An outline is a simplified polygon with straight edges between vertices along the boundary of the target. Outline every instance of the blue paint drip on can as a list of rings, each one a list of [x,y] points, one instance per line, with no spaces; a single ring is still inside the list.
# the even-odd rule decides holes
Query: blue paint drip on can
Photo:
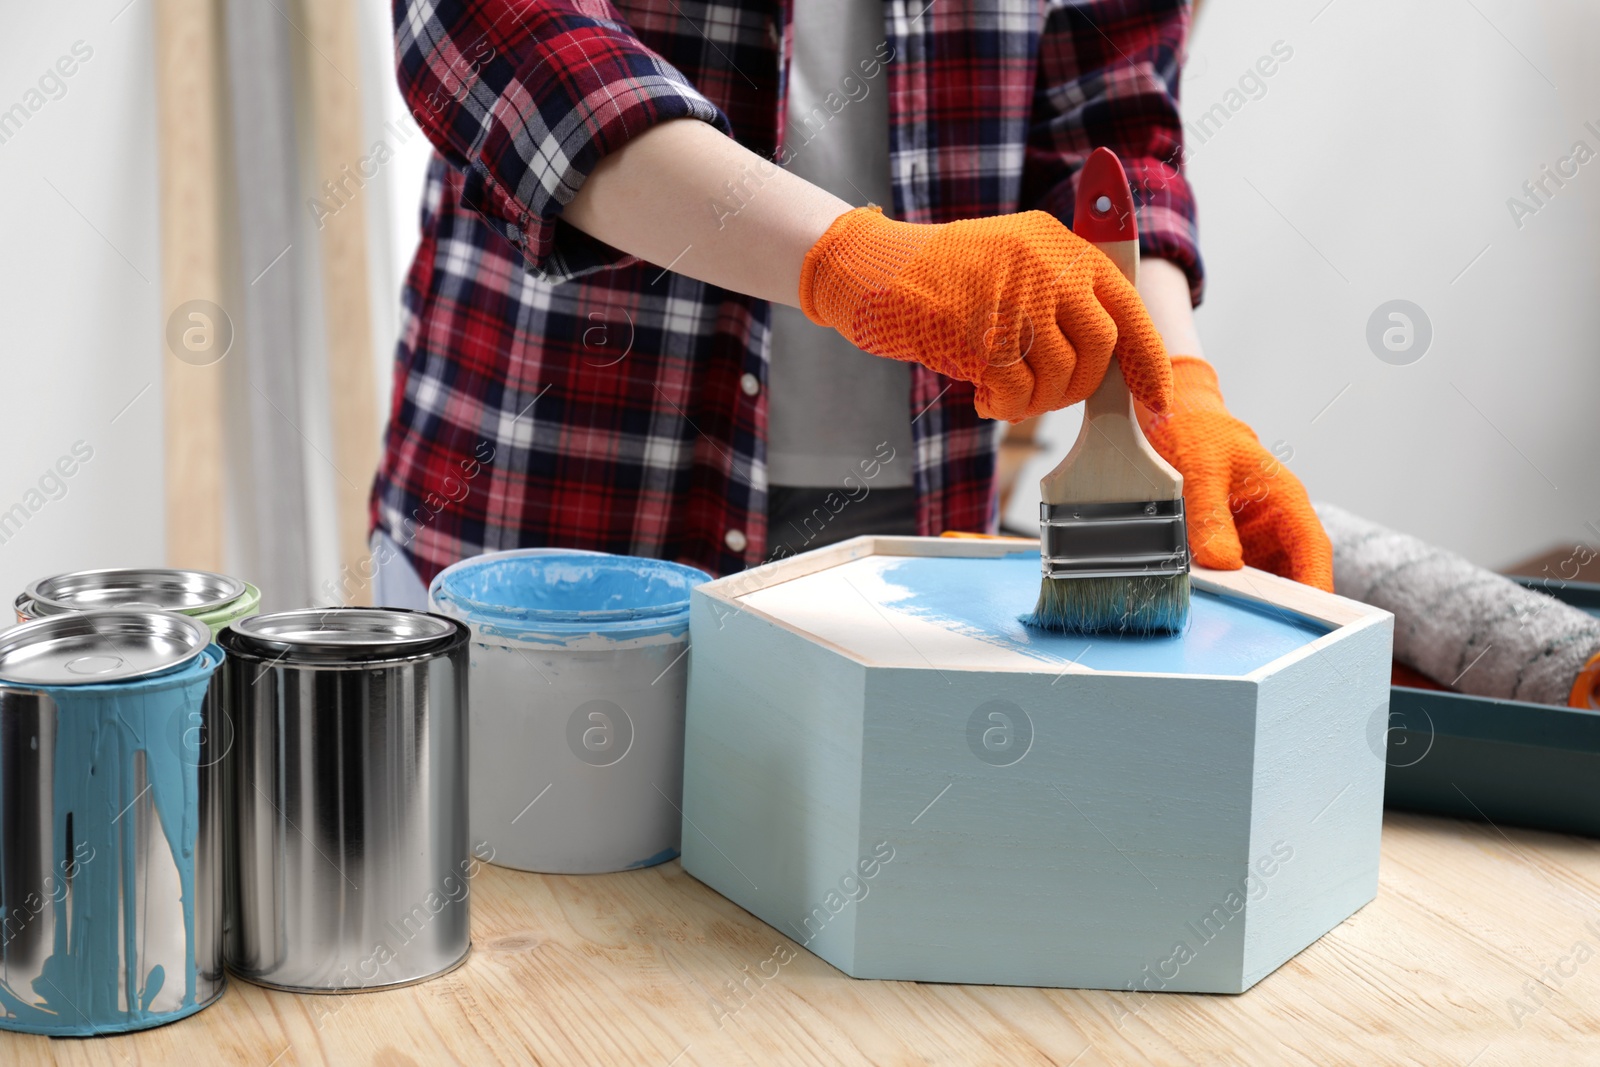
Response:
[[[206,743],[205,693],[224,655],[214,643],[182,665],[154,675],[106,684],[29,686],[0,682],[0,917],[0,1028],[56,1036],[85,1036],[145,1029],[184,1018],[213,1002],[223,989],[219,950],[220,890],[203,798],[217,755]]]

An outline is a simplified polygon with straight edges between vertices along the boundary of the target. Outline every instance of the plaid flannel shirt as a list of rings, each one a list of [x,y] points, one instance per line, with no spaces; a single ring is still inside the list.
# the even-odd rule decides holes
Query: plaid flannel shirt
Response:
[[[425,581],[455,560],[488,550],[551,544],[673,559],[724,575],[766,559],[765,391],[770,333],[768,304],[633,259],[569,226],[561,212],[599,160],[654,124],[686,116],[711,123],[760,155],[784,162],[827,117],[784,115],[791,0],[394,0],[399,86],[436,152],[425,189],[421,241],[407,280],[385,449],[371,498],[372,521],[400,545]],[[1134,188],[1143,254],[1166,257],[1186,270],[1197,301],[1201,282],[1192,197],[1182,175],[1177,86],[1189,14],[1186,0],[883,0],[884,40],[861,42],[861,59],[882,61],[876,91],[889,91],[892,216],[926,224],[1040,208],[1071,224],[1076,171],[1096,145],[1118,151]],[[972,387],[913,365],[910,395],[919,531],[994,529],[996,427],[974,413]]]

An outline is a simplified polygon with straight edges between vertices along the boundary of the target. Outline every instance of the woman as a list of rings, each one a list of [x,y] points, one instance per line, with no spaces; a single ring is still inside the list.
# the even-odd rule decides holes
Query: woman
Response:
[[[669,558],[721,574],[863,532],[932,534],[995,527],[995,419],[1019,420],[1083,400],[1097,385],[1114,346],[1157,448],[1185,475],[1191,547],[1199,564],[1233,569],[1247,561],[1331,590],[1331,553],[1302,487],[1224,407],[1191,319],[1203,285],[1175,96],[1189,8],[1176,0],[935,0],[721,0],[689,6],[670,0],[395,0],[398,80],[419,124],[438,150],[426,186],[421,243],[408,280],[391,415],[372,506],[379,602],[420,606],[426,581],[454,560],[486,550],[551,544]],[[1144,264],[1137,293],[1102,255],[1069,232],[1076,170],[1100,144],[1119,153],[1134,189]]]

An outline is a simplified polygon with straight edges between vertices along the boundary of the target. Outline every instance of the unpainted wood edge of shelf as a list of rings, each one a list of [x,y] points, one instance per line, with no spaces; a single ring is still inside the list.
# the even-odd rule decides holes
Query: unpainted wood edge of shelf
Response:
[[[1224,571],[1195,566],[1191,570],[1191,582],[1200,589],[1275,608],[1282,608],[1339,628],[1370,618],[1381,618],[1391,613],[1382,609],[1330,593],[1278,575],[1247,566],[1235,571]]]

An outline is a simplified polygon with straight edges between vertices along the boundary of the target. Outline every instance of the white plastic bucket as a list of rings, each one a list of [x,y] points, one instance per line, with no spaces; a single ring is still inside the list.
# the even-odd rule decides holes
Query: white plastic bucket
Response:
[[[650,866],[678,855],[690,589],[710,578],[695,568],[658,560],[565,550],[535,549],[488,554],[459,562],[437,575],[429,590],[433,610],[464,621],[472,630],[469,700],[469,819],[475,852],[498,865],[549,873],[598,873]]]

